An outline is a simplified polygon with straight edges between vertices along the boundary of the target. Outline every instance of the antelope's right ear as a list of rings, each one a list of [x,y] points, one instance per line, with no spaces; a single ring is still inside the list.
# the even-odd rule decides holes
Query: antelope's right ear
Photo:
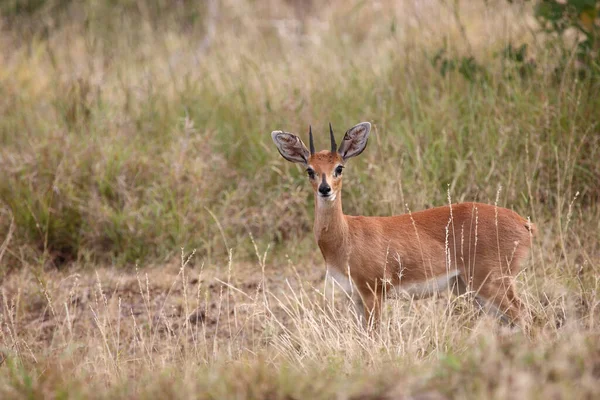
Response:
[[[280,154],[288,161],[303,164],[307,164],[310,153],[299,137],[293,134],[280,131],[273,131],[271,134],[273,140]]]

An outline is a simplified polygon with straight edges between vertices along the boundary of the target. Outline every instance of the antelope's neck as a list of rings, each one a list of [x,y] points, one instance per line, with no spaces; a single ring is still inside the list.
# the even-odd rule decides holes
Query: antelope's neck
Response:
[[[336,198],[332,201],[322,198],[315,194],[315,211],[314,232],[316,240],[328,266],[340,268],[343,272],[346,268],[347,260],[348,234],[348,224],[342,210],[341,193],[338,193]]]

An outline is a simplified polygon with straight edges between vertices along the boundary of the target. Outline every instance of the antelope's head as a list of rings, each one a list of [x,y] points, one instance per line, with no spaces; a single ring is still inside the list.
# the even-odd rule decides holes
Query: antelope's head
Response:
[[[331,125],[329,125],[330,133],[331,149],[315,152],[312,130],[309,126],[309,138],[310,152],[298,136],[284,131],[272,131],[271,136],[281,155],[288,161],[301,164],[305,167],[308,178],[313,188],[316,198],[325,202],[333,202],[338,196],[342,187],[342,173],[347,160],[362,153],[366,147],[371,127],[370,122],[363,122],[347,130],[338,149]]]

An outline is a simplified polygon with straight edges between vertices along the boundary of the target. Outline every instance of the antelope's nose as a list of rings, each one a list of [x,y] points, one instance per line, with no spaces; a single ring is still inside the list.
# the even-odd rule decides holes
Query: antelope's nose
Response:
[[[324,196],[328,196],[331,192],[331,188],[326,182],[322,182],[319,186],[318,190],[320,194]]]

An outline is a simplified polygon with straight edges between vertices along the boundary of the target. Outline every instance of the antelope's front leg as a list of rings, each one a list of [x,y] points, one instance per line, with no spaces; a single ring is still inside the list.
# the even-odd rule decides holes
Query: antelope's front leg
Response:
[[[354,308],[354,313],[359,325],[365,326],[367,319],[367,315],[365,312],[365,308],[362,297],[358,290],[355,288],[351,295],[351,301]]]
[[[371,331],[375,331],[379,329],[381,318],[381,312],[383,297],[380,291],[375,291],[368,289],[367,293],[362,293],[362,301],[364,308],[364,314],[366,318],[365,322],[367,330]]]
[[[326,273],[325,292],[325,297],[332,308],[335,301],[335,286],[339,287],[343,292],[346,297],[350,300],[354,309],[354,314],[357,319],[359,324],[364,324],[366,321],[366,315],[364,311],[364,306],[361,295],[355,284],[344,274],[339,273],[335,268],[328,268]]]

